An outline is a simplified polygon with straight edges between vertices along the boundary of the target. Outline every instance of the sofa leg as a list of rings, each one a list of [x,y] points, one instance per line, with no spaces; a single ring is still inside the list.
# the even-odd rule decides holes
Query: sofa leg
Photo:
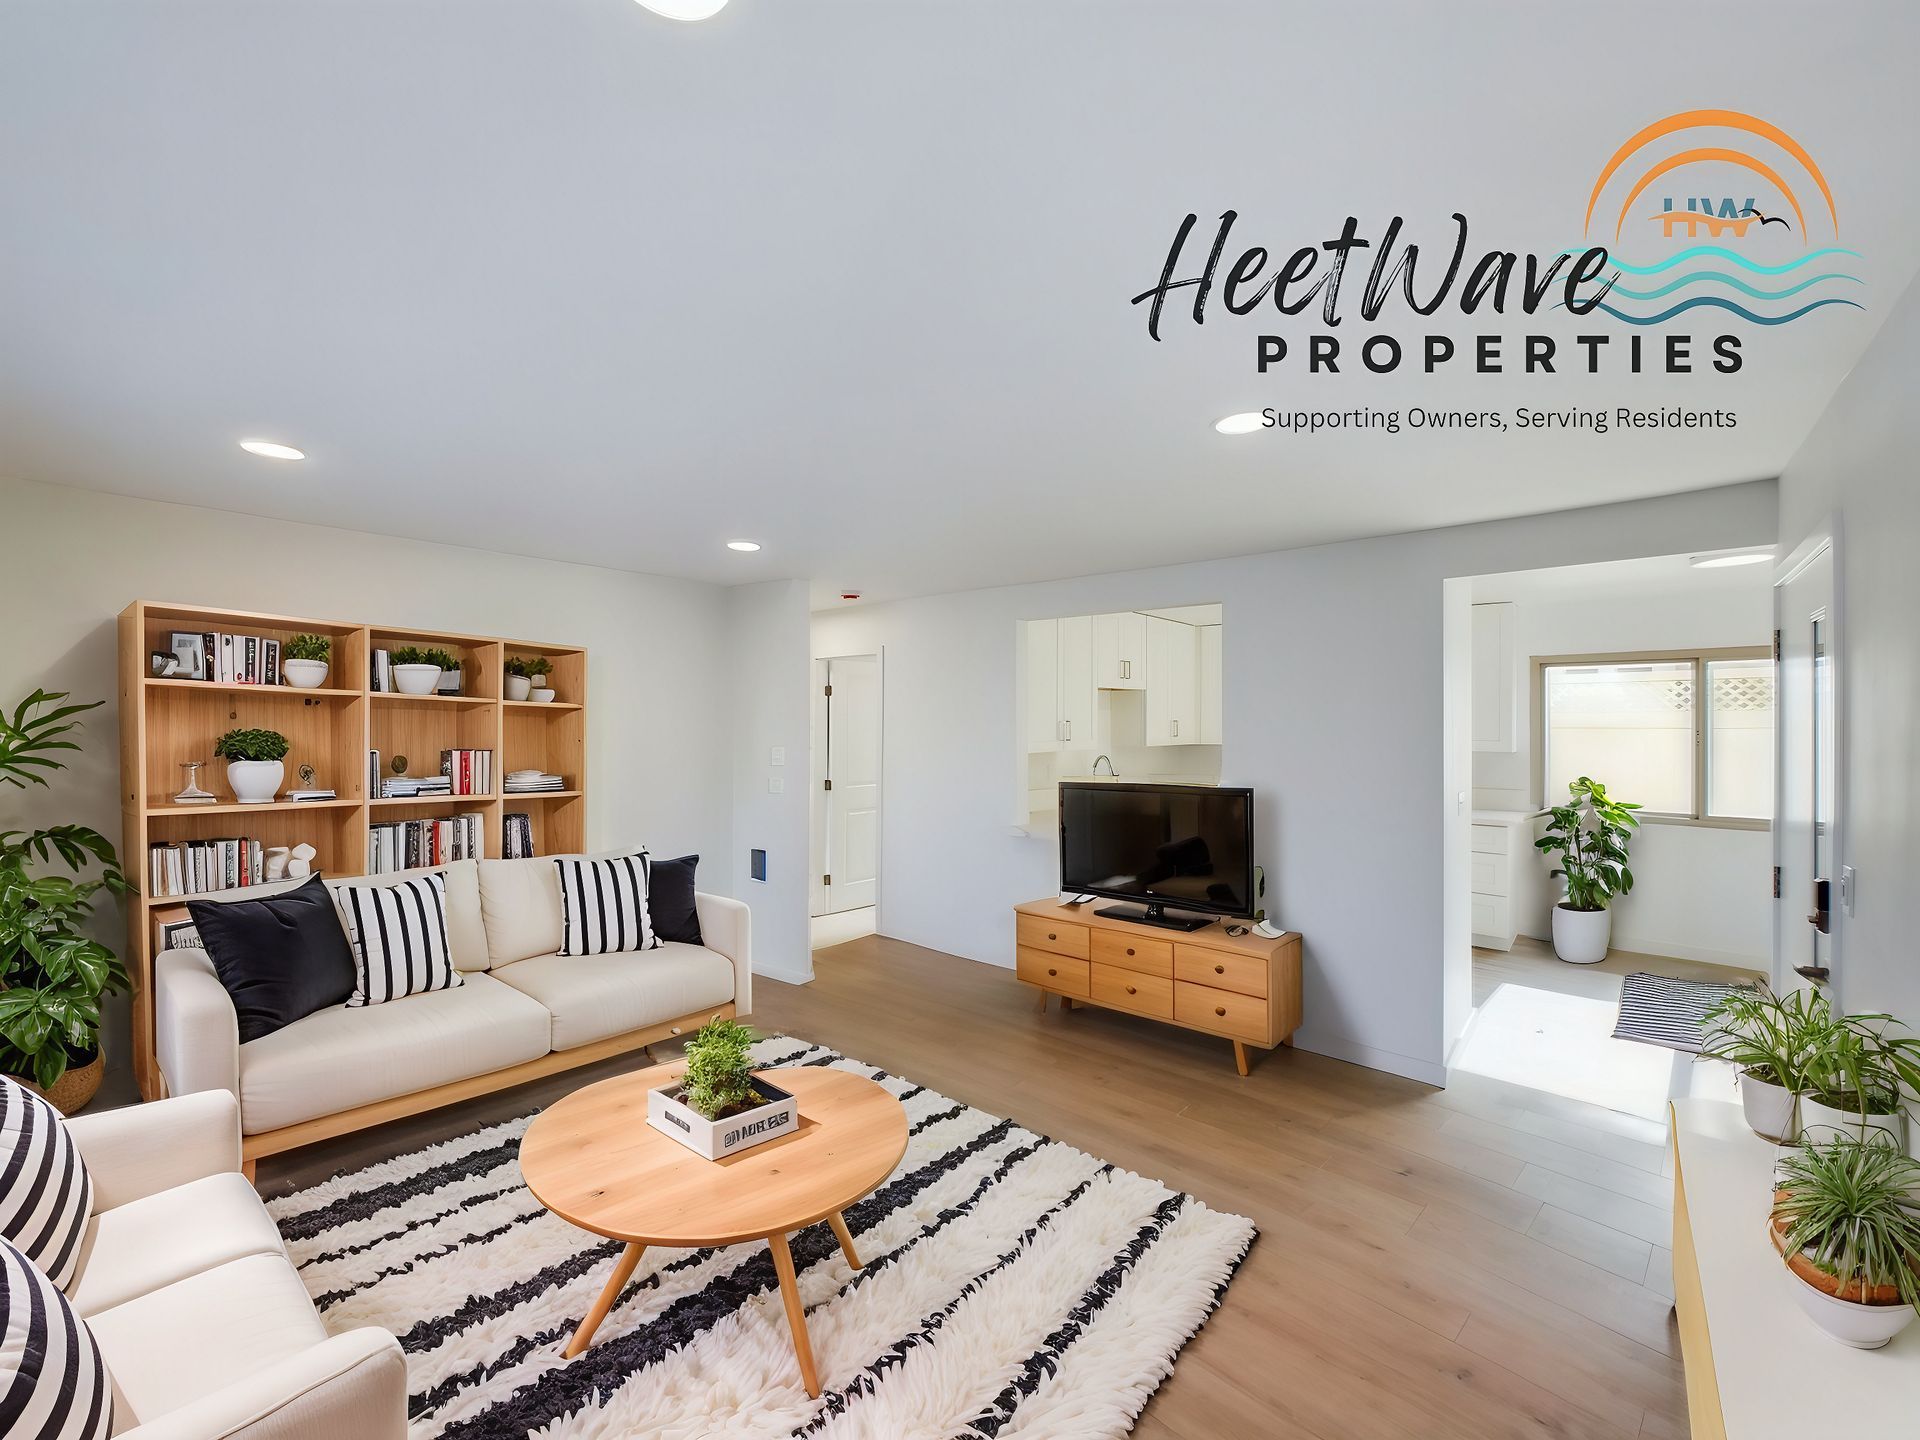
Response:
[[[241,1166],[241,1172],[246,1180],[251,1184],[257,1184],[257,1160],[252,1158],[242,1159]]]

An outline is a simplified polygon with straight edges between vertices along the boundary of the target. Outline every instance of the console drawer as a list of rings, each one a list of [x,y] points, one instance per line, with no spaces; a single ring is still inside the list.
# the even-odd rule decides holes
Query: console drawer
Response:
[[[1083,925],[1075,925],[1022,914],[1016,916],[1017,945],[1086,960],[1090,954],[1089,929]]]
[[[1107,930],[1093,930],[1092,935],[1092,958],[1094,962],[1154,976],[1171,977],[1175,974],[1172,942],[1147,939]]]
[[[1091,974],[1091,999],[1097,1003],[1162,1019],[1172,1019],[1174,1014],[1173,983],[1172,979],[1094,962]]]
[[[1090,962],[1022,946],[1017,949],[1017,973],[1020,979],[1058,993],[1083,998],[1089,995]]]
[[[1268,994],[1269,979],[1267,959],[1184,945],[1176,947],[1176,978],[1182,981],[1264,999]]]
[[[1262,1045],[1270,1044],[1268,1004],[1264,999],[1177,980],[1174,987],[1175,1017],[1178,1023]]]

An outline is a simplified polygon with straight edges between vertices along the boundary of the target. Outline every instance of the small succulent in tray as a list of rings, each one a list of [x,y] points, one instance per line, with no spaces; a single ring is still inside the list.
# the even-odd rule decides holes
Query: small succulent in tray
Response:
[[[758,1037],[749,1027],[728,1019],[715,1019],[700,1030],[686,1045],[687,1069],[682,1083],[684,1103],[713,1122],[768,1103],[768,1098],[754,1086],[749,1049]]]

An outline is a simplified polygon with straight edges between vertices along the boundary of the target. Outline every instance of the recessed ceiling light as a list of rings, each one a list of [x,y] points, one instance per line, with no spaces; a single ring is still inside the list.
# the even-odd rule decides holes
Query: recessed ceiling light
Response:
[[[1214,427],[1218,433],[1230,435],[1247,434],[1265,427],[1263,412],[1241,412],[1226,416],[1215,423]]]
[[[728,549],[739,552],[757,552],[763,547],[757,542],[746,540],[732,540],[725,543]]]
[[[1690,557],[1690,564],[1695,568],[1723,568],[1768,562],[1772,559],[1772,551],[1761,551],[1749,553]]]
[[[305,452],[295,448],[274,442],[256,439],[247,439],[239,442],[240,448],[254,455],[281,460],[302,460],[306,458]]]
[[[639,0],[643,7],[666,18],[684,21],[697,21],[709,18],[723,8],[728,0]]]

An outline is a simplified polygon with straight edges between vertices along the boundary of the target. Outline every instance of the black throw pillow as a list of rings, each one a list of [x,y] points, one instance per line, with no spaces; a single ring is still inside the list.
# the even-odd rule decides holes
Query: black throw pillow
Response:
[[[357,974],[352,952],[330,895],[319,876],[315,876],[299,887],[259,899],[228,902],[188,901],[188,909],[220,981],[234,1001],[240,1043],[260,1038],[319,1010],[346,1001],[354,988]]]
[[[652,925],[659,940],[703,945],[695,899],[695,874],[699,855],[689,855],[672,860],[650,860],[648,874],[648,909]]]

